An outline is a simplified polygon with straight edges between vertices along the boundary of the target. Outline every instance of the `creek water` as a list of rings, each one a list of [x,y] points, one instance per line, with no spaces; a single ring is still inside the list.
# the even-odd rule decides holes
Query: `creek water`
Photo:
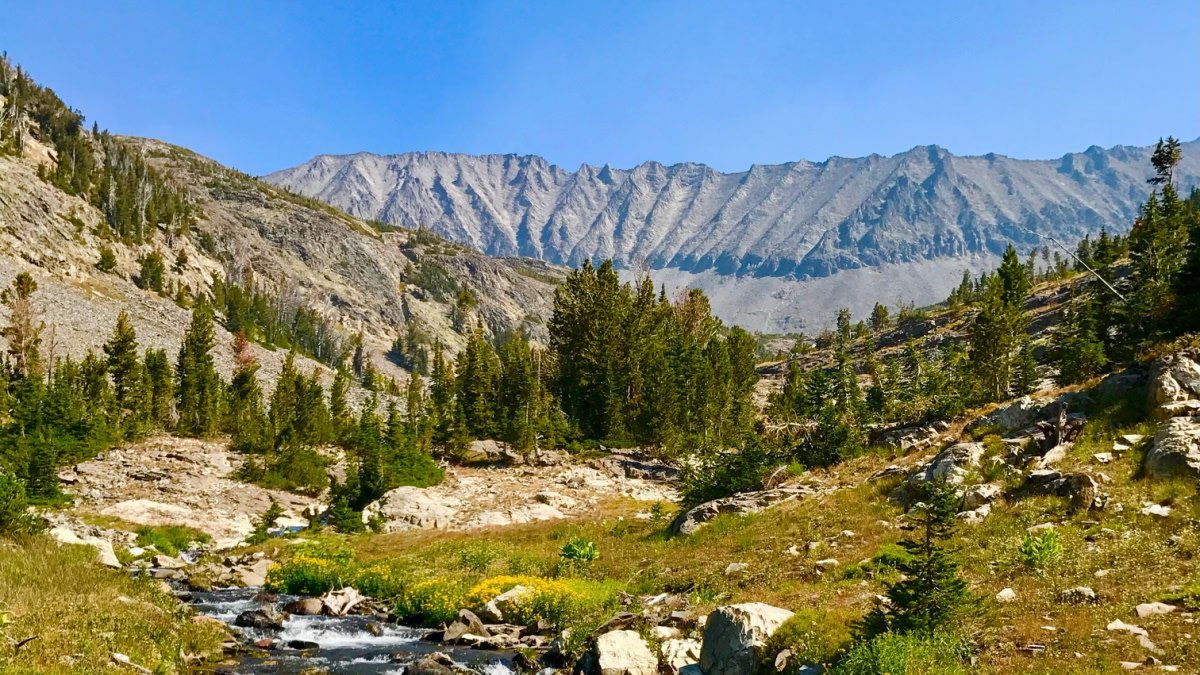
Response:
[[[483,675],[511,675],[510,654],[449,647],[421,641],[426,630],[379,622],[371,617],[292,616],[284,622],[282,630],[239,628],[248,643],[272,637],[281,648],[266,652],[262,656],[242,655],[238,666],[218,672],[231,672],[240,675],[293,675],[315,669],[339,675],[402,675],[408,663],[436,651],[447,654],[459,664]],[[192,604],[199,613],[218,619],[232,626],[239,613],[265,607],[254,598],[262,590],[257,588],[232,588],[192,593]],[[318,649],[290,649],[285,646],[290,640],[318,644]],[[278,608],[298,598],[294,596],[279,595],[273,604]],[[376,632],[369,630],[368,623],[377,623]]]

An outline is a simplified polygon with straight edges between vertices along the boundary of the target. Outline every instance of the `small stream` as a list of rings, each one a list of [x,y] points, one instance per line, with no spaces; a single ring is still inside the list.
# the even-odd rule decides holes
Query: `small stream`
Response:
[[[426,630],[379,622],[374,617],[356,616],[339,617],[317,616],[293,616],[284,623],[283,631],[240,628],[248,645],[264,638],[274,638],[280,647],[257,656],[243,655],[232,671],[238,675],[296,675],[308,669],[320,668],[339,675],[402,675],[407,664],[424,655],[437,651],[447,654],[459,664],[485,675],[513,675],[508,665],[512,654],[446,646],[420,641]],[[199,613],[216,618],[232,626],[238,615],[245,611],[264,608],[254,598],[262,590],[257,588],[230,588],[191,593],[193,605]],[[284,647],[290,640],[319,644],[319,649],[297,650]],[[273,604],[279,608],[298,598],[294,596],[279,595]],[[378,635],[368,630],[368,623],[376,623],[383,632]]]

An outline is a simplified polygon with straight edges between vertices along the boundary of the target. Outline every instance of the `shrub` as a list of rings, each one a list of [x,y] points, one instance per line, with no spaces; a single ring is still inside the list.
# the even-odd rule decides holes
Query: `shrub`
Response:
[[[830,675],[877,675],[884,673],[891,675],[948,675],[968,672],[963,660],[971,651],[970,643],[948,634],[939,632],[934,634],[920,633],[906,634],[886,633],[868,641],[857,644],[847,652],[845,657],[829,671]]]
[[[44,528],[41,519],[28,511],[28,503],[23,482],[12,474],[0,474],[0,536],[10,537],[14,536],[29,535],[40,533]]]
[[[779,465],[779,456],[756,437],[748,436],[737,452],[726,452],[711,451],[699,453],[681,468],[681,477],[683,500],[686,507],[744,492],[761,490],[763,476],[767,469]]]
[[[452,621],[464,605],[464,596],[469,588],[467,580],[457,577],[448,578],[438,577],[410,585],[398,595],[395,612],[398,616],[405,620],[428,626],[435,626]]]
[[[1026,567],[1035,570],[1041,570],[1059,558],[1063,551],[1056,531],[1052,529],[1044,532],[1037,536],[1026,532],[1023,538],[1019,550],[1022,561]]]
[[[560,558],[565,561],[572,563],[589,563],[593,562],[599,558],[599,552],[595,543],[582,537],[572,537],[560,550]]]
[[[170,555],[176,555],[179,551],[188,550],[193,542],[206,543],[211,539],[207,534],[185,526],[171,525],[173,526],[141,526],[136,531],[137,536],[136,544],[141,547],[153,546],[157,551]]]
[[[505,620],[510,623],[529,624],[541,620],[557,627],[573,626],[600,617],[600,621],[606,620],[617,605],[616,597],[619,586],[613,582],[598,582],[575,579],[567,580],[555,580],[530,576],[506,576],[484,579],[469,590],[463,598],[464,606],[477,611],[493,598],[518,586],[532,589],[531,593],[522,597],[505,610]]]
[[[116,258],[112,248],[108,246],[101,247],[99,259],[95,266],[99,271],[107,273],[112,272],[116,266]]]
[[[766,657],[760,665],[761,675],[772,675],[779,672],[789,675],[795,675],[805,664],[829,664],[838,656],[839,649],[851,640],[847,616],[835,615],[828,611],[809,608],[799,610],[770,637],[764,650]],[[786,648],[793,652],[784,670],[778,672],[774,665],[775,657]]]
[[[270,531],[275,525],[276,520],[282,515],[283,509],[273,498],[271,504],[255,524],[253,532],[246,538],[246,542],[251,545],[262,544],[272,536]]]

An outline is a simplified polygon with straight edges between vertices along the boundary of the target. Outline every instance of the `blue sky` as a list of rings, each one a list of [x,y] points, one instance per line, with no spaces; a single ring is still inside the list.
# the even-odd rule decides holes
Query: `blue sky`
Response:
[[[2,11],[0,47],[92,120],[116,132],[162,138],[256,175],[297,164],[319,153],[443,151],[538,154],[571,170],[583,162],[628,167],[646,160],[704,162],[726,171],[759,163],[901,152],[915,145],[935,143],[961,154],[993,152],[1028,158],[1054,157],[1092,145],[1147,144],[1168,133],[1190,140],[1200,135],[1200,6],[1195,0],[1152,2],[957,1],[845,2],[436,2],[13,2]]]

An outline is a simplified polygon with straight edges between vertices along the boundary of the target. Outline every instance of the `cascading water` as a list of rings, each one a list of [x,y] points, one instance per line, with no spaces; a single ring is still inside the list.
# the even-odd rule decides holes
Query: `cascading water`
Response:
[[[310,669],[322,669],[336,675],[402,675],[407,663],[436,651],[448,654],[459,664],[485,675],[513,675],[509,666],[510,654],[441,646],[420,641],[424,630],[399,625],[378,623],[370,617],[293,616],[285,621],[282,630],[240,628],[248,643],[272,637],[278,647],[262,655],[246,655],[232,671],[238,675],[294,675]],[[265,608],[255,597],[262,589],[252,588],[231,588],[191,594],[193,605],[199,613],[218,619],[231,625],[242,612]],[[280,607],[298,598],[280,595],[271,604]],[[301,648],[288,648],[289,643]],[[306,647],[315,643],[317,648]]]

